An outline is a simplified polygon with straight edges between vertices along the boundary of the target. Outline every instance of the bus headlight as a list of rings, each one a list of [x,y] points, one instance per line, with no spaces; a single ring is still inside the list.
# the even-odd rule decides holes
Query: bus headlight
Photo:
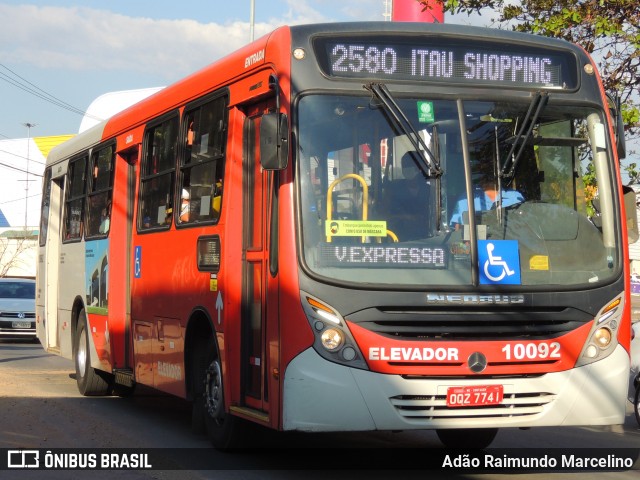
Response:
[[[333,328],[329,328],[322,331],[321,338],[322,346],[328,350],[333,351],[337,349],[343,345],[344,341],[343,335],[340,330]]]
[[[344,319],[333,307],[301,290],[301,300],[305,313],[314,333],[314,350],[324,358],[330,361],[351,367],[363,369],[369,369],[361,352],[350,332]]]
[[[599,328],[595,333],[593,337],[597,345],[602,348],[606,348],[611,342],[612,338],[612,332],[607,328]]]
[[[617,337],[617,333],[622,317],[622,313],[624,309],[623,300],[621,295],[610,302],[596,315],[592,329],[579,358],[576,363],[576,367],[586,365],[602,359],[610,355],[618,344]]]

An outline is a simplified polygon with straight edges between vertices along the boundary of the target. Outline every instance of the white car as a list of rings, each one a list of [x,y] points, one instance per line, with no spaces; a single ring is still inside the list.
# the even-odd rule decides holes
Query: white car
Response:
[[[35,322],[35,280],[18,278],[0,278],[0,339],[7,338],[16,338],[35,339],[36,335]]]

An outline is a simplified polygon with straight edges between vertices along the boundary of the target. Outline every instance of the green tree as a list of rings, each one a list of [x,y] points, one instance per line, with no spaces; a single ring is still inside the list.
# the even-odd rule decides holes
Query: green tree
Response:
[[[636,0],[619,0],[615,1],[593,0],[523,0],[517,3],[507,0],[434,0],[443,5],[445,12],[461,14],[484,14],[493,12],[497,16],[491,20],[498,27],[563,39],[582,46],[593,56],[603,80],[605,91],[620,96],[627,140],[640,138],[640,98],[638,94],[640,85],[640,3]],[[428,0],[415,0],[424,5],[424,9],[431,8]]]

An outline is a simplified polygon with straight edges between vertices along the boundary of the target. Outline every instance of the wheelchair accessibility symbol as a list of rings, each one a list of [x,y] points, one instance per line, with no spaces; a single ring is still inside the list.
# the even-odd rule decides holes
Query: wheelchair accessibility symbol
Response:
[[[478,243],[478,252],[480,272],[480,284],[520,284],[521,280],[518,243],[516,240],[480,240]]]

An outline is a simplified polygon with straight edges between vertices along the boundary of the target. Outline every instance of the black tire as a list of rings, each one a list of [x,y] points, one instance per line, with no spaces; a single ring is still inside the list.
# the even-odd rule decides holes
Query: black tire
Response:
[[[206,434],[205,425],[205,409],[203,397],[204,393],[204,375],[207,365],[207,349],[208,341],[201,339],[195,346],[192,353],[190,370],[192,390],[192,407],[191,426],[193,431],[198,434]]]
[[[487,428],[485,429],[438,429],[437,434],[441,442],[448,448],[479,449],[483,449],[489,446],[496,437],[498,430],[497,428]]]
[[[634,399],[634,411],[636,420],[639,426],[640,424],[640,385],[639,383],[636,387]]]
[[[196,350],[194,361],[192,362],[193,368],[197,369],[193,403],[192,422],[195,430],[203,430],[197,423],[202,422],[204,426],[204,430],[208,438],[214,447],[221,450],[232,450],[245,446],[245,439],[246,423],[241,419],[232,415],[225,411],[224,390],[221,365],[217,349],[212,339],[210,339],[206,342],[202,342]]]
[[[85,309],[82,309],[79,314],[75,337],[74,338],[74,359],[76,374],[76,378],[78,389],[82,395],[89,396],[98,396],[107,394],[110,389],[110,385],[108,381],[108,374],[105,372],[100,372],[91,367],[90,347]]]

